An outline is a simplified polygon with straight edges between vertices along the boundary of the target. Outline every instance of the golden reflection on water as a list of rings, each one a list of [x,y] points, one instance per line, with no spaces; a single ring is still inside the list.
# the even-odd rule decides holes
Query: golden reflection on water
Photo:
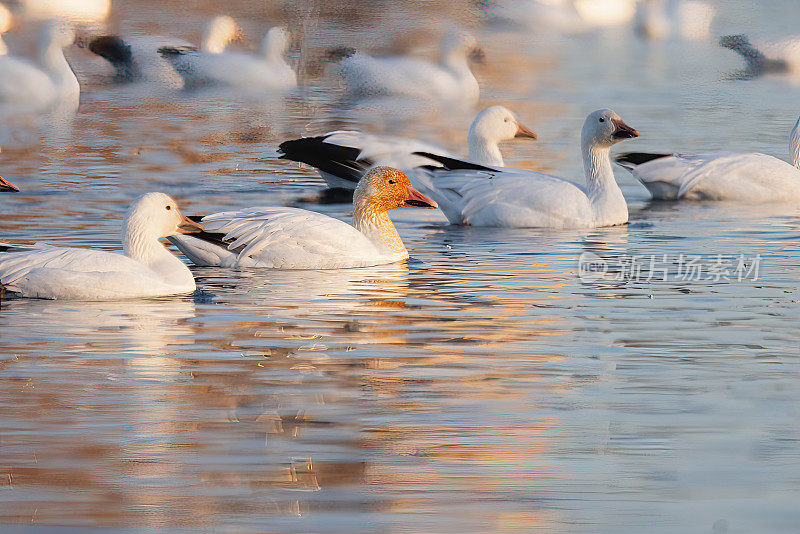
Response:
[[[641,188],[624,171],[617,176],[632,204],[630,226],[586,232],[557,232],[446,227],[442,215],[402,209],[392,215],[413,257],[407,265],[324,272],[194,270],[201,292],[194,297],[97,304],[4,300],[0,306],[0,524],[200,531],[706,532],[722,517],[746,531],[751,517],[782,521],[797,507],[774,496],[797,494],[795,436],[796,372],[797,261],[792,256],[797,210],[647,204]],[[774,115],[752,84],[720,87],[712,65],[723,61],[712,43],[692,50],[649,47],[621,32],[566,41],[479,25],[479,6],[472,2],[366,2],[256,3],[239,1],[225,6],[249,32],[245,46],[254,47],[267,24],[287,22],[296,37],[290,55],[307,87],[285,98],[255,100],[213,92],[196,94],[110,85],[108,65],[79,48],[67,51],[84,87],[80,112],[62,125],[8,122],[0,126],[0,173],[23,186],[24,192],[3,198],[0,220],[3,241],[119,248],[118,229],[128,202],[144,190],[167,190],[190,215],[249,205],[286,204],[315,193],[321,184],[314,170],[273,160],[278,142],[343,127],[427,139],[464,155],[466,130],[477,110],[391,100],[348,101],[323,57],[328,47],[352,44],[370,50],[435,58],[439,37],[450,22],[470,27],[486,50],[488,62],[476,68],[484,105],[505,104],[541,136],[537,143],[507,142],[501,147],[508,164],[581,178],[576,131],[586,111],[602,106],[620,108],[643,133],[636,151],[742,142],[740,124]],[[765,253],[768,278],[746,285],[610,283],[580,284],[576,277],[578,256],[584,252],[606,255],[680,253]],[[197,42],[203,22],[220,9],[217,2],[176,3],[115,1],[108,29],[132,33],[179,35]],[[771,153],[785,151],[785,135],[762,130],[751,142]],[[791,109],[791,96],[770,85],[774,109]],[[348,218],[348,206],[312,206],[335,217]],[[688,63],[691,79],[670,69],[675,55]],[[15,34],[11,44],[30,47],[30,35]],[[781,531],[757,521],[752,532]]]

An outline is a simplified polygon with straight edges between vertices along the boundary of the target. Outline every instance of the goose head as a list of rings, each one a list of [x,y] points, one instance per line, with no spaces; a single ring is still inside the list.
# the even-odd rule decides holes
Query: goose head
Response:
[[[434,209],[439,206],[431,199],[419,192],[412,186],[408,177],[405,173],[397,169],[390,167],[379,166],[368,171],[360,180],[354,193],[354,211],[366,211],[383,212],[402,207],[409,207]]]
[[[268,30],[262,41],[262,51],[265,56],[271,59],[279,59],[283,57],[284,53],[288,50],[290,42],[290,35],[287,29],[283,27],[273,27]]]
[[[12,183],[0,177],[0,192],[19,192],[19,188]]]
[[[468,57],[482,62],[484,56],[482,49],[478,47],[476,39],[470,34],[466,32],[457,30],[449,32],[443,37],[440,50],[440,61],[445,64],[448,64],[455,61],[466,61]]]
[[[521,124],[513,113],[509,109],[498,105],[489,107],[483,110],[478,114],[470,127],[469,133],[469,137],[481,138],[489,142],[494,143],[515,138],[520,138],[537,139],[536,133]]]
[[[240,27],[232,17],[225,15],[221,15],[212,19],[205,25],[203,35],[203,40],[201,44],[201,49],[210,53],[221,53],[231,41],[243,39],[243,33]]]
[[[163,193],[154,192],[144,194],[131,204],[123,223],[123,237],[125,241],[134,235],[148,239],[157,239],[179,234],[193,233],[203,231],[202,225],[191,220],[181,213],[174,199]]]
[[[624,123],[617,113],[608,109],[602,109],[591,113],[587,118],[582,129],[582,143],[585,148],[589,146],[603,148],[609,148],[615,144],[625,139],[634,138],[639,136],[639,132],[633,128]]]

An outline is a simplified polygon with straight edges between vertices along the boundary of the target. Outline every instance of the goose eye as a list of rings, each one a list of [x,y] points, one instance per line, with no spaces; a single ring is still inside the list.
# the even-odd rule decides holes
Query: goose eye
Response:
[[[605,120],[604,118],[600,118],[599,121],[600,122],[602,123],[606,121]]]
[[[390,180],[392,179],[388,180],[388,183],[390,184],[394,184],[397,182],[394,180]]]
[[[165,209],[168,211],[171,210],[171,206],[169,205],[167,205]]]
[[[505,122],[509,122],[510,120],[509,118],[505,118],[504,120]]]

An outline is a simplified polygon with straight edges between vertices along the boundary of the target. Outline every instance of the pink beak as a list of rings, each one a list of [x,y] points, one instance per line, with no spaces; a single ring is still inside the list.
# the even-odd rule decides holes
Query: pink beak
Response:
[[[0,177],[0,192],[19,192],[19,188],[14,184]]]
[[[405,205],[410,207],[434,209],[438,207],[437,203],[410,186],[408,186],[408,197],[405,202]]]

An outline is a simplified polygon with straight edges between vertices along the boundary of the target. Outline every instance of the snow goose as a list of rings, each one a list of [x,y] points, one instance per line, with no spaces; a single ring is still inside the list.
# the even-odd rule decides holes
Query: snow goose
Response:
[[[622,140],[639,136],[638,132],[624,123],[618,115],[610,110],[597,110],[588,116],[582,128],[581,141],[583,160],[587,184],[585,188],[565,179],[524,169],[488,167],[430,154],[426,155],[440,162],[445,168],[431,168],[416,178],[419,188],[434,199],[452,224],[499,227],[587,228],[625,224],[628,219],[627,204],[615,180],[610,159],[610,148]]]
[[[714,8],[705,2],[694,0],[641,0],[637,5],[634,27],[637,33],[643,38],[657,40],[669,37],[680,38],[688,40],[699,40],[707,38],[710,32],[710,26],[715,14]]]
[[[216,85],[234,86],[251,92],[288,90],[294,88],[297,84],[296,74],[290,65],[285,60],[284,55],[289,45],[289,35],[286,29],[279,27],[269,29],[262,42],[261,54],[229,51],[215,54],[184,48],[164,47],[159,49],[159,53],[169,61],[184,80],[185,88],[195,88]]]
[[[97,23],[102,22],[108,17],[111,7],[111,0],[18,0],[22,5],[24,15],[29,18],[42,19],[63,19],[78,23]]]
[[[63,48],[73,43],[75,36],[70,26],[60,22],[52,22],[44,26],[39,34],[38,53],[38,66],[24,58],[7,55],[0,56],[0,104],[32,110],[42,110],[58,102],[77,110],[80,94],[80,87],[77,79],[63,53]]]
[[[117,79],[121,81],[158,81],[180,86],[183,82],[170,63],[159,54],[158,50],[165,47],[191,47],[190,43],[174,38],[154,36],[139,36],[123,37],[115,35],[104,35],[90,40],[88,47],[90,51],[104,58],[115,68]],[[242,30],[232,17],[221,15],[214,18],[206,24],[199,49],[208,53],[222,53],[231,41],[241,39]]]
[[[401,207],[436,208],[436,203],[414,189],[403,172],[389,167],[376,167],[364,175],[355,191],[353,203],[353,225],[316,212],[287,207],[256,207],[238,211],[213,214],[202,218],[206,232],[192,236],[173,236],[169,239],[193,262],[198,265],[236,268],[307,269],[330,269],[366,267],[393,263],[407,259],[409,254],[386,211]]]
[[[6,32],[11,28],[12,22],[12,17],[11,13],[4,5],[0,4],[0,56],[7,54],[8,50],[6,45],[2,38],[2,34]]]
[[[108,300],[151,297],[189,293],[195,290],[194,278],[187,266],[160,243],[157,239],[179,233],[202,231],[202,227],[181,214],[174,200],[162,193],[147,193],[135,201],[129,209],[123,223],[122,236],[124,254],[80,248],[65,248],[40,244],[18,247],[0,244],[0,288],[23,297],[51,299],[92,300]]]
[[[740,73],[742,78],[749,78],[768,73],[783,73],[788,72],[795,73],[800,72],[800,39],[795,38],[772,42],[757,41],[754,45],[746,35],[728,35],[720,38],[720,45],[725,48],[729,48],[742,56],[746,64],[745,70]]]
[[[279,147],[281,158],[305,163],[318,169],[321,176],[330,187],[353,190],[365,171],[374,165],[387,166],[401,169],[413,179],[418,166],[437,164],[431,159],[416,154],[422,152],[436,154],[452,158],[456,157],[439,147],[419,140],[369,134],[357,131],[333,131],[321,136],[297,139],[284,142]],[[536,139],[536,133],[521,124],[513,113],[503,106],[491,106],[481,111],[472,122],[467,134],[468,160],[482,165],[503,166],[504,161],[497,143],[514,138]]]
[[[423,99],[444,100],[475,103],[479,100],[479,85],[469,67],[469,56],[481,53],[473,36],[461,31],[446,33],[441,43],[439,64],[406,56],[374,57],[358,52],[341,60],[338,65],[347,90],[356,96],[387,95],[399,95]]]
[[[1,177],[0,178],[0,192],[19,192],[19,188],[17,186]]]
[[[793,165],[772,156],[759,153],[712,152],[693,155],[638,153],[622,154],[616,158],[617,163],[631,172],[650,192],[653,198],[659,200],[724,200],[757,203],[771,201],[787,201],[800,199],[800,119],[791,132],[791,149]]]

